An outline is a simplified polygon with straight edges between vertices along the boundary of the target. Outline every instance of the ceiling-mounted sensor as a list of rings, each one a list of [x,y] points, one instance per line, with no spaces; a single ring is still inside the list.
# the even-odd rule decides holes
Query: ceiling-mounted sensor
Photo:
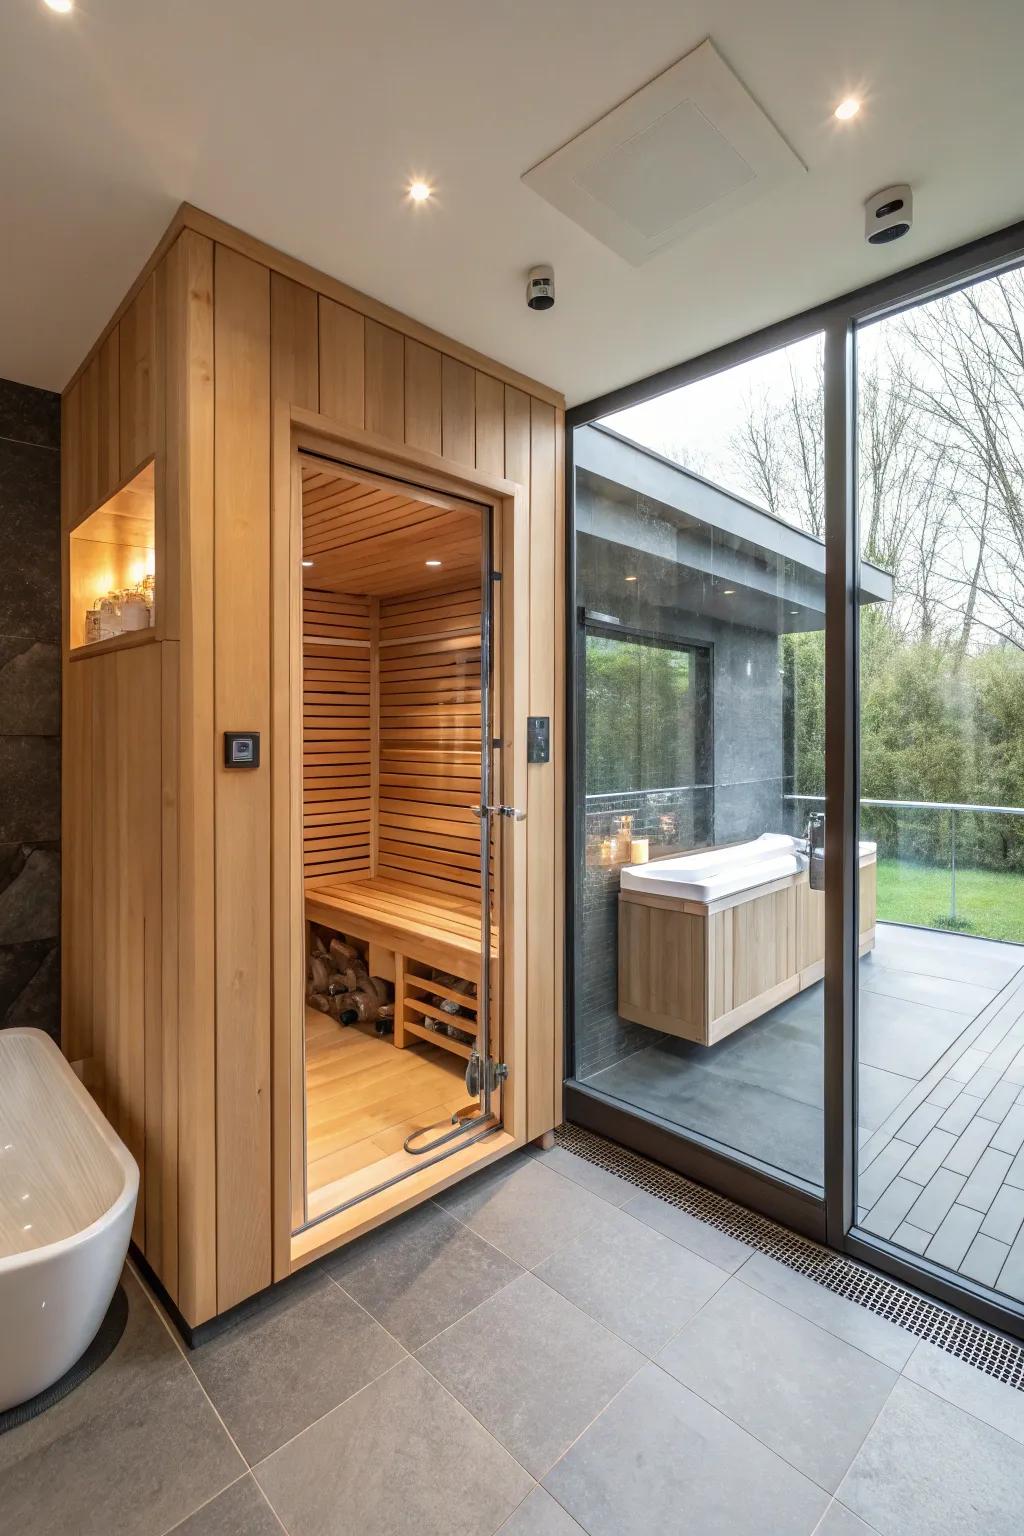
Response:
[[[912,190],[909,185],[903,184],[883,189],[869,197],[865,203],[865,235],[867,242],[875,245],[886,244],[905,236],[911,230],[913,217]]]
[[[526,300],[529,307],[534,310],[547,310],[554,306],[555,300],[554,273],[551,265],[540,265],[529,270],[526,289]]]

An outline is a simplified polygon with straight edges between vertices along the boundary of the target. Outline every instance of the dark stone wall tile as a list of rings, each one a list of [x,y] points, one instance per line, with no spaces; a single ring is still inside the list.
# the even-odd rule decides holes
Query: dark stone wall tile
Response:
[[[47,1031],[59,1044],[60,1030],[60,961],[58,943],[54,941],[9,946],[0,944],[0,1027],[33,1027]]]
[[[53,737],[0,735],[0,843],[37,843],[58,841],[60,833],[59,738]]]
[[[60,448],[60,396],[52,392],[0,379],[0,437],[55,450]]]
[[[59,456],[51,450],[30,446],[0,437],[0,567],[4,573],[0,588],[0,635],[33,638],[55,645],[59,640]]]
[[[0,945],[13,945],[57,938],[59,930],[60,890],[60,856],[57,844],[39,846],[17,845],[0,845]]]
[[[60,730],[60,653],[57,645],[18,637],[6,637],[0,634],[0,732],[6,735],[32,735],[57,736]]]

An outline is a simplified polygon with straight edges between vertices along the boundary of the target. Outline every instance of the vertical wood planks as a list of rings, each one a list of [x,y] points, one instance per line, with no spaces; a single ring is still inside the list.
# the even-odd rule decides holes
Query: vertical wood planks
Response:
[[[364,423],[365,350],[364,316],[321,295],[319,299],[319,361],[320,413],[348,426],[362,427]]]
[[[442,358],[442,452],[444,456],[465,465],[475,465],[476,409],[476,374],[472,368],[444,354]]]
[[[441,452],[442,423],[441,392],[441,355],[436,350],[410,338],[406,338],[404,363],[405,441],[411,445],[437,454]]]
[[[316,293],[279,273],[272,272],[270,276],[271,316],[271,399],[285,401],[313,411],[319,410],[319,367],[318,306]]]
[[[157,409],[157,333],[156,274],[152,273],[121,320],[119,326],[120,474],[124,479],[156,450],[158,438]]]
[[[404,398],[405,368],[404,338],[401,334],[375,321],[365,320],[365,426],[367,430],[390,438],[399,444],[405,440]]]
[[[259,770],[232,772],[218,765],[215,782],[216,835],[217,1037],[217,1304],[223,1311],[271,1282],[270,1126],[270,768],[265,760]],[[270,694],[269,636],[270,586],[270,293],[269,269],[219,244],[215,251],[215,510],[214,514],[215,688],[214,751],[226,729],[256,729],[268,741]]]
[[[505,392],[503,384],[489,375],[478,371],[475,376],[475,462],[477,468],[498,475],[506,475],[505,456]]]

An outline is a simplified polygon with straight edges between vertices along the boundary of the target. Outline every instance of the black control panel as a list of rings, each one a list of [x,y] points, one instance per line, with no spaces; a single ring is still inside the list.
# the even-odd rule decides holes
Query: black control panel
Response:
[[[530,716],[527,723],[527,760],[530,764],[550,762],[550,717]]]
[[[260,738],[258,732],[224,732],[224,765],[228,768],[255,768],[259,766],[260,758]]]

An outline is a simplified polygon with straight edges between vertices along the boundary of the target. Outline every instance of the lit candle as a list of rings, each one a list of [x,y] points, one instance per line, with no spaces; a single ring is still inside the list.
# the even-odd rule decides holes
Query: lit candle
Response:
[[[649,838],[633,838],[630,844],[630,863],[635,864],[641,864],[649,861]]]

